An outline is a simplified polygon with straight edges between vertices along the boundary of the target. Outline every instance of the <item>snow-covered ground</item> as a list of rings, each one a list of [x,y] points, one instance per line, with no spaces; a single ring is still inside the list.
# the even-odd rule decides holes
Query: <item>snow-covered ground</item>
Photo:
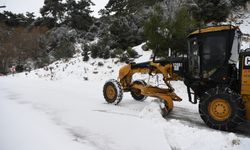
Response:
[[[125,93],[122,102],[117,106],[107,104],[102,95],[102,89],[106,80],[113,78],[117,78],[119,67],[123,65],[115,59],[104,60],[100,59],[92,59],[87,62],[83,62],[81,55],[77,55],[67,62],[60,61],[56,62],[45,68],[12,76],[4,76],[0,77],[0,150],[162,150],[174,149],[181,150],[188,150],[193,149],[208,150],[212,149],[221,150],[227,149],[232,150],[248,150],[250,143],[250,127],[241,127],[234,133],[223,132],[210,129],[202,122],[198,113],[197,105],[193,105],[188,102],[185,85],[180,81],[172,83],[178,95],[183,98],[183,102],[176,102],[174,109],[169,116],[165,119],[161,117],[157,100],[150,98],[143,102],[138,102],[133,100],[129,93]],[[141,50],[141,45],[134,48],[142,56],[135,61],[141,62],[150,60],[151,51],[146,52]],[[240,27],[245,34],[250,34],[250,17],[244,19]],[[243,42],[242,48],[247,48],[249,43]],[[148,75],[139,77],[146,80]],[[153,79],[149,80],[152,84]]]
[[[229,149],[235,150],[242,149],[249,150],[250,138],[250,134],[232,133],[223,132],[210,129],[202,122],[197,111],[197,105],[190,104],[187,100],[186,89],[182,82],[173,82],[177,94],[183,98],[183,102],[179,102],[175,103],[175,107],[167,119],[161,117],[158,104],[155,99],[149,98],[144,102],[138,102],[133,100],[129,93],[125,93],[123,100],[118,106],[110,105],[105,102],[102,93],[102,88],[106,80],[112,78],[117,78],[118,68],[123,64],[117,63],[115,59],[105,60],[91,60],[86,63],[82,62],[81,56],[77,56],[68,62],[57,62],[51,65],[46,69],[40,69],[27,73],[17,74],[14,76],[0,77],[0,150],[89,150],[156,150],[179,149],[183,150],[196,149],[202,149],[207,150],[214,149],[218,150]],[[135,48],[141,56],[137,61],[142,61],[149,60],[151,52],[143,52],[139,46]],[[146,75],[142,77],[146,79]]]
[[[117,106],[106,104],[102,96],[102,91],[103,81],[83,81],[70,79],[54,81],[46,81],[40,79],[17,77],[0,77],[0,88],[0,150],[52,150],[56,149],[65,150],[76,150],[80,149],[89,150],[95,149],[108,150],[136,150],[143,149],[149,150],[156,149],[158,150],[165,149],[249,149],[250,138],[243,135],[212,130],[206,127],[200,119],[197,110],[196,105],[192,105],[187,102],[182,83],[177,81],[174,85],[177,89],[177,93],[185,99],[180,104],[176,103],[176,107],[166,121],[161,117],[158,105],[154,99],[149,99],[144,102],[137,102],[133,100],[129,94],[125,94],[123,101]]]

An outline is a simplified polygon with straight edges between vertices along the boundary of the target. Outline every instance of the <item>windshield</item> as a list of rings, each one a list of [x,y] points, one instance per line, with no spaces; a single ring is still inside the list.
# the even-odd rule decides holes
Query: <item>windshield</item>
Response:
[[[203,37],[202,42],[203,47],[202,62],[202,73],[204,78],[211,76],[216,70],[224,64],[226,56],[227,42],[228,32],[217,32],[213,33],[210,33]]]

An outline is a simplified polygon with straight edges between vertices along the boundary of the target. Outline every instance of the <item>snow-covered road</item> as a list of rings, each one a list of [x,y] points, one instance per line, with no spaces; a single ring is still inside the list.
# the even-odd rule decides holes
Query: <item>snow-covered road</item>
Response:
[[[40,79],[27,78],[23,76],[18,77],[0,77],[0,150],[79,150],[153,150],[182,149],[180,150],[195,149],[249,149],[250,141],[249,137],[239,134],[222,132],[213,130],[206,127],[201,120],[197,111],[197,105],[192,105],[187,102],[186,98],[185,89],[181,82],[174,83],[177,93],[184,98],[183,102],[175,104],[176,108],[166,120],[161,117],[158,105],[154,99],[148,99],[144,102],[138,102],[133,100],[129,94],[125,94],[122,102],[117,106],[106,104],[102,96],[102,88],[104,81],[61,80],[57,81],[48,81]]]

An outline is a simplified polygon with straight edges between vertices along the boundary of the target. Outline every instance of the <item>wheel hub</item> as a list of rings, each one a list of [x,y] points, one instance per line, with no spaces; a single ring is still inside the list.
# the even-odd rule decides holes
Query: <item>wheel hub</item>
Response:
[[[138,96],[141,96],[141,90],[137,89],[132,89],[132,90],[134,93],[135,94]]]
[[[228,119],[231,115],[231,107],[230,105],[226,100],[218,98],[218,99],[213,100],[209,105],[208,109],[209,113],[214,120],[220,121],[224,121]]]
[[[108,87],[107,85],[106,94],[109,100],[110,98],[110,100],[114,99],[114,98],[116,94],[116,92],[113,86],[109,85]]]

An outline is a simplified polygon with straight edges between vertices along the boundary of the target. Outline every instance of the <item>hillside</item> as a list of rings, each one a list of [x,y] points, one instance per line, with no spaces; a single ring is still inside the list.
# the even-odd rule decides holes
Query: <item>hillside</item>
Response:
[[[56,80],[69,78],[73,78],[81,80],[89,80],[93,81],[98,80],[105,80],[117,77],[119,69],[123,64],[118,58],[108,59],[101,59],[99,58],[95,59],[91,59],[87,62],[82,61],[83,59],[81,45],[77,44],[75,47],[80,51],[67,61],[57,61],[43,68],[33,71],[29,73],[27,72],[19,74],[18,76],[25,77],[38,78],[50,80]],[[235,14],[236,18],[233,24],[239,26],[243,34],[243,39],[241,47],[242,50],[245,50],[246,48],[250,48],[250,13],[241,13]],[[132,48],[137,52],[140,57],[134,60],[137,62],[143,62],[151,60],[152,51],[144,51],[140,48],[146,43],[144,43]]]

